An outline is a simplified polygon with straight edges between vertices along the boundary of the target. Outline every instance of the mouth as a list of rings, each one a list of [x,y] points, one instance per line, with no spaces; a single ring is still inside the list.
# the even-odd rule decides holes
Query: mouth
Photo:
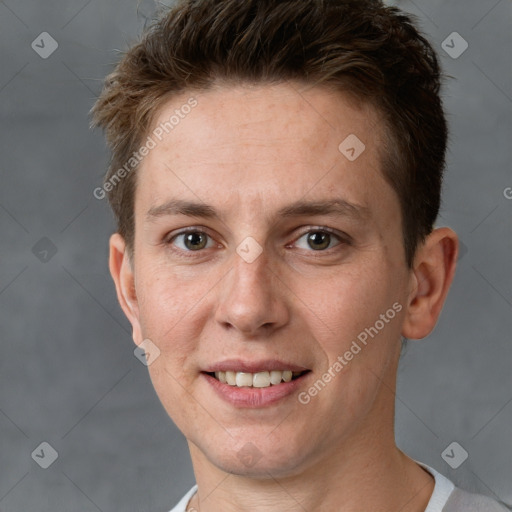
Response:
[[[266,371],[268,370],[255,372],[239,371],[227,371],[203,372],[220,382],[233,387],[244,388],[267,388],[281,385],[283,383],[287,383],[298,379],[304,375],[310,372],[310,370],[299,371],[295,371],[287,369]]]
[[[309,368],[297,365],[288,361],[273,359],[254,361],[249,361],[245,359],[233,359],[215,363],[200,372],[208,386],[224,401],[237,408],[261,408],[280,404],[283,400],[291,398],[301,388],[307,384],[308,375],[313,372]]]

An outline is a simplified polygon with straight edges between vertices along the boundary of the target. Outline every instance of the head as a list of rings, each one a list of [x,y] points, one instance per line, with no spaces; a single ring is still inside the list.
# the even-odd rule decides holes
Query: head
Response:
[[[94,108],[94,121],[105,129],[113,157],[104,184],[119,227],[111,242],[110,266],[121,305],[133,325],[134,342],[151,339],[161,354],[149,367],[151,378],[166,410],[189,439],[194,454],[227,471],[260,476],[269,470],[283,475],[318,464],[329,449],[386,424],[389,428],[382,442],[391,443],[394,389],[401,336],[420,339],[433,330],[453,276],[457,251],[455,234],[447,229],[433,229],[439,209],[447,130],[439,93],[440,71],[434,51],[405,14],[378,1],[326,0],[187,0],[162,15],[141,40],[126,53],[108,80]],[[291,394],[256,407],[220,395],[210,374],[216,370],[285,370],[289,367],[303,373],[289,386]],[[239,454],[256,447],[259,463],[247,464]]]
[[[106,80],[105,87],[93,110],[95,123],[104,128],[113,155],[105,181],[111,185],[105,189],[116,218],[119,231],[132,251],[135,225],[133,216],[138,163],[129,166],[125,176],[117,179],[118,173],[145,142],[151,124],[160,108],[173,97],[183,92],[206,91],[221,82],[228,84],[272,84],[295,81],[310,87],[321,86],[350,95],[378,110],[386,132],[381,151],[383,177],[397,194],[402,214],[403,245],[407,264],[412,265],[415,249],[431,231],[439,211],[447,136],[447,128],[439,94],[441,77],[437,58],[431,46],[413,25],[411,18],[393,7],[384,7],[381,1],[363,0],[250,1],[246,2],[203,0],[178,2],[177,6],[161,17],[138,43],[127,52],[115,70]]]

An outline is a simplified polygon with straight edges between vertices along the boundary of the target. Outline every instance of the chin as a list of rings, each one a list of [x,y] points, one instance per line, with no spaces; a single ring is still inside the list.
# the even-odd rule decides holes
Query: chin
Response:
[[[231,439],[226,443],[200,443],[196,445],[209,462],[226,473],[258,479],[267,479],[271,477],[282,477],[291,476],[298,472],[299,468],[304,465],[306,456],[304,448],[308,443],[301,443],[289,436],[287,442],[282,439],[270,439],[268,431],[261,436],[238,436],[238,440]]]

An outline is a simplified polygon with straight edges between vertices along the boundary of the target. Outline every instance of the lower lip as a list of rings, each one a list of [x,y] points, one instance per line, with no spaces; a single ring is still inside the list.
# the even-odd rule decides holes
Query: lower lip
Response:
[[[205,373],[200,373],[220,397],[232,405],[243,408],[259,408],[271,405],[295,393],[303,383],[304,379],[308,377],[310,371],[293,380],[276,385],[272,385],[265,388],[242,387],[232,386],[221,382],[215,378]]]

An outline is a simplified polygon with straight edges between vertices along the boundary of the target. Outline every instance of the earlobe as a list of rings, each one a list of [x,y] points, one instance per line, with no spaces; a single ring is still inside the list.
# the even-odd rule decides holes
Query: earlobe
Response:
[[[402,331],[403,336],[410,339],[420,339],[425,337],[434,329],[446,298],[455,273],[458,250],[458,238],[454,231],[449,228],[438,228],[433,231],[417,251],[411,276],[411,289]]]
[[[115,284],[118,301],[122,309],[132,326],[133,330],[133,338],[135,343],[139,344],[142,340],[139,318],[139,312],[138,303],[135,286],[134,271],[127,249],[125,241],[119,233],[115,233],[110,238],[109,246],[110,250],[109,261],[109,266],[110,272]]]

